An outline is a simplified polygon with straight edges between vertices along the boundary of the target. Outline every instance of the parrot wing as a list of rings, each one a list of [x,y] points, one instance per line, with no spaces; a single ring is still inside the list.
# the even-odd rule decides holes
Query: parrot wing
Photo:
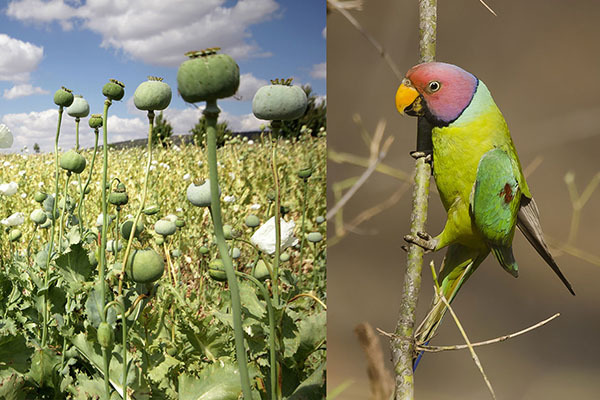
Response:
[[[478,231],[482,234],[495,257],[506,271],[517,277],[518,273],[518,267],[512,251],[512,243],[522,194],[519,185],[520,172],[518,167],[510,156],[503,150],[499,148],[494,148],[483,155],[479,163],[475,183],[471,194],[470,209],[472,219]]]
[[[539,218],[539,211],[533,197],[522,196],[517,218],[517,225],[519,229],[538,253],[552,269],[565,285],[571,294],[575,295],[573,288],[569,282],[560,270],[557,264],[551,254],[544,240]]]

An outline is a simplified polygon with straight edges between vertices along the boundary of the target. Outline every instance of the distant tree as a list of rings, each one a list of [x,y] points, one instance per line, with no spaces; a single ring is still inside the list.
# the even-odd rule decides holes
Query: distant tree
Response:
[[[155,118],[153,130],[152,137],[153,144],[159,144],[165,147],[170,146],[171,142],[171,137],[173,132],[173,128],[166,118],[163,115],[162,110]]]
[[[199,120],[197,124],[189,131],[193,136],[195,144],[201,146],[205,146],[206,138],[206,133],[207,123],[204,114]],[[225,135],[230,135],[234,132],[229,128],[227,121],[217,122],[217,146],[222,146],[225,142]]]
[[[36,143],[38,142],[34,143],[33,149],[35,153],[39,153],[40,151],[40,147],[38,143]]]
[[[317,135],[322,126],[326,129],[326,102],[321,99],[314,94],[310,85],[303,85],[302,88],[305,92],[307,96],[308,102],[307,110],[302,117],[296,120],[287,121],[283,121],[281,131],[281,135],[285,137],[296,137],[300,135],[301,126],[306,126],[307,129],[311,129],[313,137]]]

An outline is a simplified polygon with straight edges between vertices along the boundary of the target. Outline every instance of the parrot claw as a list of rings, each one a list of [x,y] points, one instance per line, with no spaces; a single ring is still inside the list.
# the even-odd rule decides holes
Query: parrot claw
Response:
[[[409,243],[416,245],[422,248],[427,252],[435,251],[437,243],[437,241],[432,238],[429,234],[422,232],[417,232],[417,235],[405,235],[404,240]]]
[[[430,163],[432,162],[432,151],[428,150],[429,151],[414,151],[410,152],[411,157],[412,157],[416,160],[420,158],[425,158],[425,162]]]

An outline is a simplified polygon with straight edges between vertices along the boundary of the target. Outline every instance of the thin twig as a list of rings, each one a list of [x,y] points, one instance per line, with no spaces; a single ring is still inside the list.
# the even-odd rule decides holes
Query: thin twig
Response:
[[[365,183],[375,170],[379,162],[384,159],[393,141],[393,137],[386,138],[382,145],[383,133],[385,129],[385,121],[381,120],[378,124],[371,145],[371,154],[369,166],[363,173],[356,182],[328,212],[325,219],[331,219],[352,197],[364,183]]]
[[[488,345],[497,343],[502,342],[515,337],[522,335],[538,328],[548,323],[561,315],[557,313],[552,316],[538,323],[520,331],[488,340],[475,343],[471,343],[471,347],[476,347]],[[417,345],[417,350],[435,353],[436,352],[456,350],[462,350],[469,347],[466,345],[438,346],[421,345]]]
[[[484,0],[479,0],[482,5],[491,13],[495,16],[497,17],[497,15],[495,11],[488,5],[486,4]]]
[[[570,255],[585,261],[591,264],[596,266],[600,266],[600,256],[595,255],[587,252],[567,243],[564,243],[561,241],[545,235],[546,240],[550,246]]]
[[[449,303],[440,290],[439,295],[441,299],[445,304],[448,310],[451,314],[456,324],[468,347],[472,357],[479,370],[482,375],[487,386],[493,399],[496,399],[495,393],[491,384],[484,371],[480,361],[470,341],[457,316],[451,307]]]
[[[388,65],[397,78],[399,82],[404,78],[397,66],[388,53],[379,42],[363,28],[360,24],[348,11],[344,6],[343,3],[337,0],[327,0],[327,4],[333,9],[341,13],[373,46]]]
[[[328,246],[330,248],[337,243],[349,232],[356,232],[358,226],[370,219],[371,219],[380,213],[396,204],[404,195],[410,186],[406,181],[403,185],[384,201],[370,208],[365,210],[359,214],[349,223],[344,225],[342,230],[338,233],[333,238],[329,239]]]
[[[330,148],[328,151],[328,159],[331,161],[339,164],[344,163],[350,164],[362,167],[368,167],[370,163],[370,159],[353,154],[335,151]],[[392,177],[405,182],[411,181],[410,175],[402,170],[391,167],[380,162],[376,167],[376,172]]]

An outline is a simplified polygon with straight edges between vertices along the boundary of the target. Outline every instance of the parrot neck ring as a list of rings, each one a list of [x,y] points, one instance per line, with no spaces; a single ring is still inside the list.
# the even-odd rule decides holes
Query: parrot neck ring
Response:
[[[422,96],[418,96],[411,104],[404,108],[404,113],[407,115],[412,116],[416,116],[421,117],[425,115],[425,110],[422,103]]]

